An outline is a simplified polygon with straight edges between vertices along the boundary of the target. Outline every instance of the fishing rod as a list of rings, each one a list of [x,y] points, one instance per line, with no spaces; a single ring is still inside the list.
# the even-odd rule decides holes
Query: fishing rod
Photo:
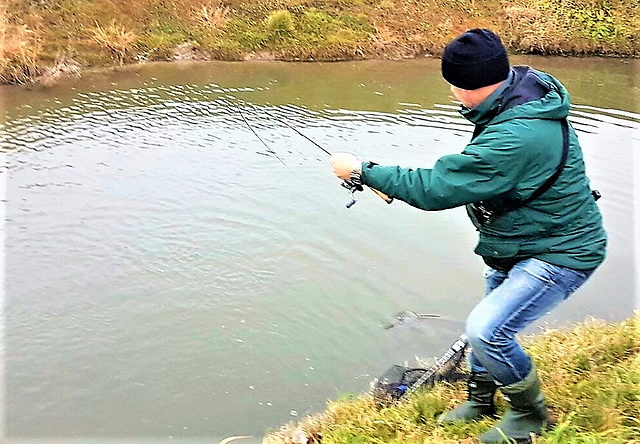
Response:
[[[363,186],[360,180],[356,179],[343,179],[341,185],[349,191],[351,199],[346,205],[347,208],[351,208],[357,201],[355,194],[358,191],[363,191]],[[264,114],[265,114],[272,119],[286,126],[302,137],[310,142],[329,156],[333,155],[329,151],[285,121],[271,114],[265,110],[263,110]],[[393,203],[393,198],[371,187],[366,186],[371,190],[388,204]],[[237,104],[235,104],[239,111],[243,119],[252,131],[268,149],[269,151],[275,154],[258,135],[241,113],[240,108]],[[255,113],[255,105],[252,105]]]
[[[350,193],[351,200],[346,204],[346,208],[350,208],[355,204],[357,200],[355,196],[355,191],[363,191],[362,181],[351,179],[341,181],[341,186],[347,189]],[[326,149],[291,125],[285,121],[281,119],[275,118],[265,111],[266,114],[273,119],[283,124],[292,130],[296,133],[310,142],[325,153],[331,157],[331,153]],[[370,188],[371,189],[378,194],[385,200],[390,199],[388,196],[382,197],[381,193],[374,189]],[[387,203],[391,203],[390,201]]]

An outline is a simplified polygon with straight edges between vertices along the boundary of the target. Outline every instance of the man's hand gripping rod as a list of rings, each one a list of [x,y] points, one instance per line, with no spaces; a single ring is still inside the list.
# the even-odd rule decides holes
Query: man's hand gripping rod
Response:
[[[346,179],[340,184],[350,192],[351,201],[346,204],[346,208],[350,208],[356,203],[355,192],[358,191],[363,191],[363,186],[360,178],[353,175],[350,179]],[[330,156],[332,155],[330,152],[289,124],[286,121],[277,119],[282,123],[313,144],[318,148]],[[393,203],[393,198],[371,187],[367,186],[371,190],[388,204]]]

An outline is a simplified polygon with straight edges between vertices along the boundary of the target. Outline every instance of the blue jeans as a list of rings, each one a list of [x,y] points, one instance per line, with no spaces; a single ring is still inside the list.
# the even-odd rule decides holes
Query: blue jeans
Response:
[[[488,372],[499,384],[509,385],[522,380],[528,375],[532,367],[530,359],[516,340],[515,335],[551,310],[577,290],[587,279],[594,270],[576,270],[558,266],[533,258],[520,261],[507,273],[489,268],[485,274],[486,282],[486,297],[476,305],[467,318],[466,331],[472,350],[470,358],[471,370],[475,372]]]

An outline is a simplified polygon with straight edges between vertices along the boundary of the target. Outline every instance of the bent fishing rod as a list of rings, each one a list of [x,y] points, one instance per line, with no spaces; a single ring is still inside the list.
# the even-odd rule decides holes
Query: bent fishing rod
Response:
[[[346,205],[347,208],[351,208],[357,201],[355,194],[358,191],[363,191],[363,186],[360,179],[354,178],[343,179],[341,185],[349,191],[351,199]],[[265,110],[263,112],[272,119],[286,126],[321,150],[329,156],[333,155],[329,151],[285,121],[272,115]],[[268,145],[264,141],[251,126],[248,121],[244,116],[240,107],[237,103],[233,102],[237,109],[241,117],[245,123],[267,149],[271,153],[284,164],[284,163]],[[388,204],[393,203],[393,198],[371,187],[366,186],[371,190]]]

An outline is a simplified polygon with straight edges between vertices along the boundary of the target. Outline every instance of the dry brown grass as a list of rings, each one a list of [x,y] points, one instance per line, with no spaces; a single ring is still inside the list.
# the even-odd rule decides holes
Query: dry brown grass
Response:
[[[25,83],[40,73],[40,69],[37,62],[40,43],[37,33],[25,25],[15,25],[9,23],[5,14],[0,20],[0,82],[5,83]]]
[[[131,56],[132,52],[132,44],[136,41],[137,37],[135,33],[126,29],[123,25],[116,23],[114,18],[110,24],[104,27],[95,21],[95,27],[88,32],[90,36],[99,46],[106,50],[121,66],[127,58]]]
[[[224,5],[221,1],[218,1],[207,4],[200,5],[199,8],[192,8],[192,16],[197,24],[201,27],[212,33],[217,33],[224,29],[227,22],[230,9],[229,7]]]

